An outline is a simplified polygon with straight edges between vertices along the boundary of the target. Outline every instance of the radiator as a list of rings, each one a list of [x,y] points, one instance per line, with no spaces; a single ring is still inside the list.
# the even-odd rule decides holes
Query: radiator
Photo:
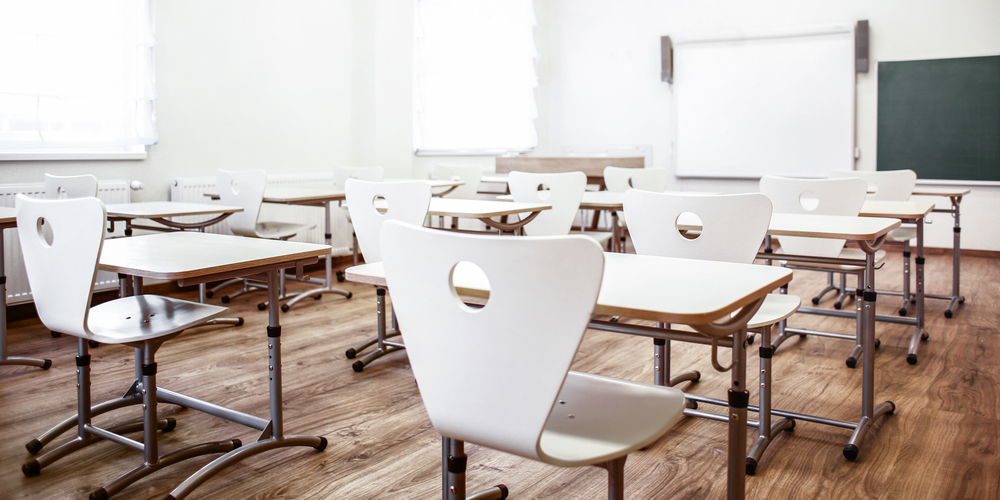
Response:
[[[265,203],[261,208],[258,220],[273,220],[316,225],[313,229],[298,234],[290,240],[324,244],[325,219],[321,207],[284,205]],[[222,203],[205,196],[205,193],[218,193],[215,177],[199,177],[177,178],[172,181],[170,200],[175,201],[198,203]],[[350,255],[352,251],[352,229],[347,220],[347,210],[338,206],[336,202],[331,202],[331,227],[333,255]],[[267,180],[269,186],[307,187],[325,189],[334,189],[333,174],[309,173],[311,174],[290,174],[268,175]],[[226,220],[206,228],[206,231],[221,234],[231,234]],[[211,219],[214,215],[178,218],[177,221],[190,222]]]
[[[5,273],[7,277],[7,304],[17,304],[33,301],[24,266],[16,229],[4,230],[4,245]],[[128,203],[130,199],[129,181],[125,180],[99,181],[98,197],[107,204],[116,203]],[[35,197],[44,196],[44,188],[42,183],[31,184],[0,184],[0,206],[14,207],[15,194],[21,193]],[[118,279],[115,273],[99,271],[96,278],[95,291],[118,289]],[[123,236],[123,225],[118,224],[115,233],[105,233],[106,237]]]

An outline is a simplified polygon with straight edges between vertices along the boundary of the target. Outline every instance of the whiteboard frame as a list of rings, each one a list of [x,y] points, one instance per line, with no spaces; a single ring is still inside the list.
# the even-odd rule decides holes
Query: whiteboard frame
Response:
[[[675,48],[698,44],[755,41],[778,39],[850,34],[852,40],[855,40],[855,24],[838,23],[834,24],[753,31],[749,31],[738,34],[720,34],[698,37],[676,39],[673,44]],[[677,94],[673,91],[673,133],[672,172],[674,177],[680,179],[718,179],[753,180],[769,174],[754,173],[740,174],[684,173],[678,171],[679,166],[677,149],[680,145],[678,140],[677,111]],[[852,169],[857,168],[857,71],[853,70],[854,83],[851,87],[851,143]]]

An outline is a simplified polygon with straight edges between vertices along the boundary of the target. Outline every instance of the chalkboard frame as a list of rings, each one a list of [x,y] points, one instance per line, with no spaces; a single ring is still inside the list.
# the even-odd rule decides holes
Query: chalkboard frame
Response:
[[[876,68],[876,169],[881,170],[912,169],[916,171],[920,183],[993,185],[1000,185],[1000,55],[991,54],[979,56],[927,59],[879,61]]]

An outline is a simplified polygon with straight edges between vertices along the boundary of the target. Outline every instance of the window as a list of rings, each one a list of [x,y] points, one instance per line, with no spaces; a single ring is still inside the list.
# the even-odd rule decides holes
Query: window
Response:
[[[157,143],[153,106],[155,97],[152,50],[155,41],[149,0],[32,0],[3,2],[0,8],[0,159],[68,159],[145,158],[145,146]]]
[[[532,0],[416,0],[414,72],[414,148],[418,154],[499,154],[509,151],[526,151],[538,145],[534,122],[537,115],[534,97],[537,80],[534,69],[535,47],[532,33],[535,23]]]

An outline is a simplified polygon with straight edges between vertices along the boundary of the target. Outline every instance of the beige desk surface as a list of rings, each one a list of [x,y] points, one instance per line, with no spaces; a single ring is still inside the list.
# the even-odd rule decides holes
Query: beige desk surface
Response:
[[[635,255],[631,254],[605,253],[604,277],[594,313],[679,324],[697,325],[719,320],[791,280],[792,271],[778,267]],[[357,282],[385,286],[384,270],[381,262],[351,267],[346,270],[346,279]],[[456,269],[456,282],[460,288],[470,291],[488,289],[488,285],[466,273]]]
[[[866,201],[863,205],[859,215],[863,217],[881,217],[905,219],[919,219],[924,217],[934,209],[935,205],[931,202],[909,201]]]
[[[551,205],[535,203],[517,203],[505,201],[457,199],[447,198],[432,198],[428,210],[428,215],[439,216],[475,218],[493,217],[552,209]]]
[[[162,201],[154,201],[150,202],[140,202],[105,205],[109,217],[133,218],[146,218],[150,219],[181,216],[231,213],[243,211],[243,207],[208,204]]]
[[[972,191],[966,188],[952,187],[931,187],[918,185],[913,188],[912,195],[941,196],[949,197],[956,196],[964,196],[970,193]]]
[[[16,212],[15,208],[11,207],[0,207],[0,228],[9,228],[16,227]]]
[[[346,199],[345,191],[338,189],[333,189],[281,186],[274,186],[265,188],[263,201],[269,203],[300,204],[318,204],[328,201],[341,201]],[[449,180],[434,180],[418,179],[430,184],[432,189],[448,188],[465,184],[461,181]],[[205,192],[205,196],[216,200],[220,198],[217,192]],[[411,181],[415,179],[387,179],[382,182],[398,182]]]
[[[129,275],[168,280],[189,280],[206,276],[223,274],[286,263],[302,262],[306,264],[317,261],[319,257],[328,255],[332,248],[325,245],[185,231],[172,232],[105,240],[100,258],[100,269]]]
[[[802,214],[793,214],[773,213],[766,234],[773,236],[800,236],[826,238],[845,239],[854,241],[861,240],[875,240],[880,236],[900,226],[900,221],[896,218],[866,217],[834,216]]]

